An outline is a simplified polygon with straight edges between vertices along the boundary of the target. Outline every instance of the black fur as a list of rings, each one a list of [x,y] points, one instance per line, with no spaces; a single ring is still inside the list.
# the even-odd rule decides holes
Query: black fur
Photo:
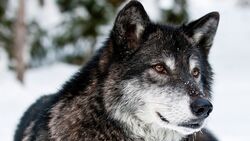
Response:
[[[14,140],[19,141],[23,140],[28,141],[57,140],[74,141],[123,140],[144,140],[143,138],[135,139],[130,130],[120,122],[111,117],[112,108],[111,107],[121,100],[122,93],[119,88],[119,83],[126,80],[136,77],[142,81],[148,81],[163,87],[166,84],[176,87],[181,87],[179,82],[190,80],[190,76],[185,73],[189,70],[186,66],[188,65],[187,59],[192,55],[197,55],[202,63],[201,74],[201,80],[204,85],[204,92],[207,97],[211,97],[212,70],[207,60],[208,53],[218,24],[219,17],[218,13],[212,13],[202,18],[187,25],[174,27],[172,26],[155,24],[151,22],[142,5],[136,1],[130,1],[118,15],[109,37],[104,45],[89,62],[64,85],[61,90],[55,94],[42,97],[38,100],[25,112],[17,129],[15,135]],[[171,74],[170,82],[160,81],[155,78],[149,77],[141,77],[142,73],[150,68],[153,60],[164,54],[168,55],[170,51],[178,61],[176,64],[180,69],[176,70],[175,74]],[[197,133],[195,138],[193,134],[182,140],[199,141],[216,141],[216,138],[204,128],[203,134]],[[202,34],[198,40],[193,38],[196,33],[202,30]],[[216,19],[211,23],[216,25],[205,25],[209,19]],[[137,30],[138,26],[144,30],[138,33]],[[186,86],[187,91],[193,86]],[[177,75],[183,79],[176,79]],[[127,109],[123,109],[132,111],[132,109]],[[205,26],[206,30],[203,30]]]

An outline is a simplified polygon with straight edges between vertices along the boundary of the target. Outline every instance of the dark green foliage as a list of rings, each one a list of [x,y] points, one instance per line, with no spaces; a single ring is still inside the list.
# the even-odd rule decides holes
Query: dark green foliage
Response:
[[[186,0],[174,0],[174,4],[172,8],[171,9],[163,10],[162,9],[163,15],[163,22],[165,22],[175,24],[182,24],[183,22],[187,22],[188,20],[187,4]]]
[[[2,18],[0,21],[0,42],[1,46],[3,46],[7,52],[10,58],[14,57],[13,56],[12,52],[11,51],[13,44],[13,28],[12,30],[13,24],[13,20],[11,19]]]
[[[87,60],[86,56],[79,54],[75,54],[77,55],[66,55],[63,59],[62,61],[66,62],[66,63],[78,65],[82,65],[82,63],[83,63]]]
[[[119,5],[127,0],[107,0],[107,2],[111,4],[113,7],[116,7],[121,6]]]
[[[125,0],[76,0],[72,1],[66,0],[57,0],[57,4],[58,4],[60,10],[65,16],[66,17],[61,25],[61,27],[64,31],[54,39],[54,43],[57,48],[61,48],[65,46],[72,45],[70,46],[75,47],[77,42],[80,40],[87,39],[89,43],[90,41],[90,46],[84,45],[82,45],[82,48],[91,48],[91,50],[90,54],[93,54],[97,36],[103,33],[103,32],[99,30],[100,26],[108,24],[109,22],[113,17],[115,13],[117,6],[118,6]],[[81,57],[79,56],[82,56],[78,53],[75,57],[77,62],[82,59],[84,62],[85,57]],[[74,53],[72,56],[66,58],[72,58],[70,59],[65,59],[68,60],[73,60]],[[83,53],[82,51],[82,55],[85,55]],[[75,61],[69,61],[71,62],[75,62]]]
[[[31,44],[30,51],[31,61],[29,62],[29,66],[33,67],[38,66],[41,64],[46,57],[47,53],[48,49],[47,51],[48,46],[45,45],[43,40],[47,37],[47,33],[46,30],[42,29],[37,22],[33,21],[28,26],[28,32],[30,36],[30,46]]]
[[[7,8],[8,0],[0,0],[0,44],[7,52],[10,58],[12,58],[13,57],[11,52],[11,48],[13,44],[13,31],[12,26],[13,28],[14,19],[8,18],[7,18],[5,14],[7,9],[5,8]]]
[[[8,0],[0,0],[0,20],[4,17],[6,6],[7,8],[7,4]]]
[[[69,15],[69,17],[64,23],[64,24],[69,25],[69,31],[73,32],[73,36],[76,36],[74,35],[78,34],[78,36],[91,36],[96,37],[98,34],[97,28],[99,25],[107,23],[109,19],[108,16],[109,12],[111,12],[107,9],[109,9],[108,5],[100,5],[94,0],[77,0],[70,2],[72,1],[64,0],[58,0],[59,8],[60,6],[61,11]],[[84,17],[77,15],[76,10],[83,10],[85,9],[86,10],[88,16]],[[61,1],[68,1],[67,4],[69,3],[69,5],[61,5],[59,4],[63,2]],[[85,11],[81,11],[84,12],[86,12]]]

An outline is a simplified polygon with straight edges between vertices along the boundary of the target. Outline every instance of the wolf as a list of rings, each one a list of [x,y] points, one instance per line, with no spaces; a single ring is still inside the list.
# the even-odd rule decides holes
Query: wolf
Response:
[[[213,109],[211,101],[211,87],[213,75],[212,69],[208,61],[208,57],[219,22],[219,12],[212,12],[196,20],[186,24],[178,25],[163,25],[152,22],[140,2],[132,0],[118,13],[108,39],[91,60],[83,67],[67,82],[62,87],[57,93],[44,96],[37,100],[24,114],[19,124],[14,137],[14,141],[129,141],[217,141],[216,137],[205,128],[206,120]]]

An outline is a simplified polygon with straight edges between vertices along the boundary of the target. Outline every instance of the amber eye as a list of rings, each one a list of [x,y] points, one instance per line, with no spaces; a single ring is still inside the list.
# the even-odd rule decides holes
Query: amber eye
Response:
[[[200,72],[199,68],[194,68],[192,71],[192,73],[193,77],[198,78],[200,74]]]
[[[157,64],[153,66],[153,68],[157,73],[162,74],[167,74],[167,71],[165,67],[163,67],[165,66],[161,64]]]

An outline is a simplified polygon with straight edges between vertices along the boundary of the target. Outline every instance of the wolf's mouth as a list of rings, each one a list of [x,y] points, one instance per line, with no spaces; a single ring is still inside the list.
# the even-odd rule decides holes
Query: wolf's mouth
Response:
[[[193,123],[189,124],[180,124],[180,126],[188,128],[196,129],[201,127],[202,124],[198,123]]]
[[[177,126],[183,126],[181,127],[196,129],[200,128],[203,124],[203,121],[201,120],[197,120],[189,122],[185,123],[182,123]],[[158,112],[156,112],[156,113],[160,119],[164,122],[169,123],[169,121],[163,116]]]
[[[201,127],[203,125],[203,121],[201,120],[197,121],[190,122],[184,123],[178,125],[184,127],[189,128],[196,129]]]
[[[156,113],[161,120],[168,123],[170,122],[158,112],[156,112]]]

